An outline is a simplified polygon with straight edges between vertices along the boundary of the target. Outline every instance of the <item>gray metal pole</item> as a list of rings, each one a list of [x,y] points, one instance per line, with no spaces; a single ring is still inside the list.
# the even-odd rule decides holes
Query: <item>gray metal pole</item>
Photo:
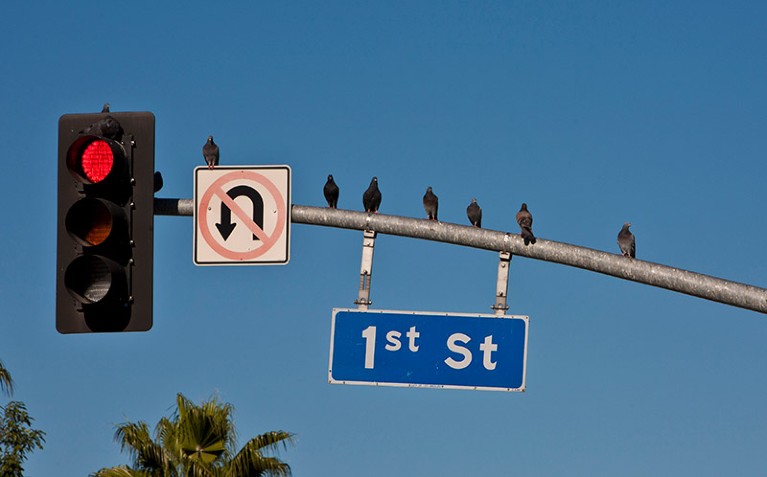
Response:
[[[667,266],[583,247],[537,238],[536,244],[526,246],[518,234],[434,221],[405,217],[308,206],[292,205],[292,222],[313,225],[360,230],[372,230],[378,233],[443,242],[501,252],[568,265],[624,279],[667,289],[706,299],[767,314],[767,289],[730,281]],[[155,199],[155,214],[160,215],[192,215],[193,204],[191,199]]]
[[[176,216],[192,216],[194,208],[194,199],[172,199],[154,198],[154,211],[155,215]]]

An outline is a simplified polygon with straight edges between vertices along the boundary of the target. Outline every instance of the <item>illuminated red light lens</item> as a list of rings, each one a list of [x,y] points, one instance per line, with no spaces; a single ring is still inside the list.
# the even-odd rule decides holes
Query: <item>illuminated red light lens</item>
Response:
[[[97,140],[90,143],[84,150],[81,157],[81,164],[82,170],[87,179],[93,183],[98,183],[105,179],[109,174],[113,166],[114,159],[112,150],[107,142],[101,140]]]

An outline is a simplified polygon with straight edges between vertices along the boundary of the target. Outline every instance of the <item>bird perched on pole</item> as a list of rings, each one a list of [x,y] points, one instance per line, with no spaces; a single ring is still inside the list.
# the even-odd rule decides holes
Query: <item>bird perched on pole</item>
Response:
[[[382,197],[381,193],[378,187],[378,182],[377,177],[374,176],[371,181],[369,186],[363,194],[363,205],[366,212],[373,213],[378,213]]]
[[[209,169],[211,169],[219,165],[219,146],[214,143],[213,136],[209,135],[206,142],[202,148],[202,152]]]
[[[467,216],[471,224],[476,227],[481,228],[482,218],[482,209],[478,204],[476,198],[472,198],[471,202],[467,208]]]
[[[434,194],[431,186],[428,186],[425,194],[423,197],[423,204],[428,220],[433,220],[438,221],[438,197]]]
[[[329,208],[337,208],[337,204],[339,196],[339,187],[335,182],[332,174],[328,175],[327,181],[324,186],[323,192]]]
[[[635,242],[635,237],[629,229],[631,223],[626,222],[623,226],[618,234],[617,238],[617,242],[623,256],[627,256],[633,258],[635,258],[636,247]]]
[[[532,232],[532,225],[533,221],[532,214],[528,210],[526,203],[522,203],[521,208],[516,215],[516,220],[520,227],[521,231],[521,235],[524,240],[525,245],[536,243],[536,239]]]

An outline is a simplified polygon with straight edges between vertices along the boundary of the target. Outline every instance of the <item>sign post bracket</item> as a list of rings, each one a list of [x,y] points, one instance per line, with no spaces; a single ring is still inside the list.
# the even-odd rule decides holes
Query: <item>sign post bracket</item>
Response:
[[[377,232],[370,230],[364,230],[359,289],[358,299],[353,302],[358,305],[358,310],[366,311],[372,303],[370,299],[370,292],[372,276],[373,255],[376,235],[377,237]]]
[[[495,312],[496,315],[504,315],[509,308],[507,304],[508,287],[510,263],[513,255],[507,251],[501,251],[499,254],[499,261],[497,279],[495,304],[491,307]]]

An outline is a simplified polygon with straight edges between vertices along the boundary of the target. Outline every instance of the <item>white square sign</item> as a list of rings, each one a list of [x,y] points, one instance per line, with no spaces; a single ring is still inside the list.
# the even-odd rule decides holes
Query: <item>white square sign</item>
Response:
[[[203,166],[194,170],[194,264],[199,265],[283,265],[288,263],[290,246],[290,216],[291,168],[286,165],[266,166],[218,166],[211,168]]]

